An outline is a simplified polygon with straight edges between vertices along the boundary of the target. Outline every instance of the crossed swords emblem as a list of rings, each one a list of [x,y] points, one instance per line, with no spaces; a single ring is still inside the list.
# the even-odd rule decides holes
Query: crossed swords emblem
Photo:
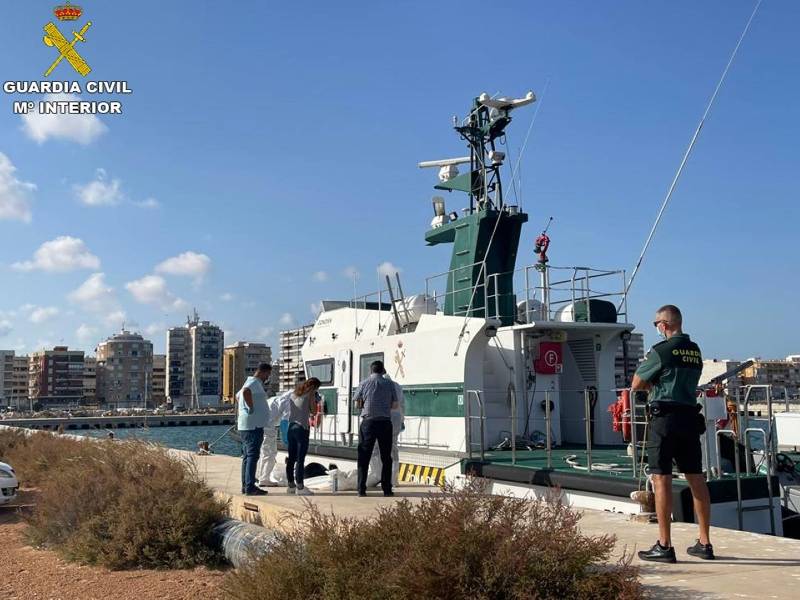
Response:
[[[91,69],[75,48],[76,42],[86,42],[84,36],[93,23],[87,22],[79,32],[73,31],[74,39],[69,43],[57,27],[51,21],[43,28],[46,34],[43,39],[44,43],[49,46],[53,46],[58,49],[59,55],[43,76],[48,77],[64,58],[66,59],[79,74],[85,77],[91,70]]]

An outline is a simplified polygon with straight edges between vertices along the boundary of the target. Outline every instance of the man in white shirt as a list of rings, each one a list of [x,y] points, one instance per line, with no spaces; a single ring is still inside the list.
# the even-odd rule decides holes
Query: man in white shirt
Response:
[[[243,457],[242,462],[241,489],[243,494],[250,496],[266,495],[268,493],[256,486],[256,469],[264,434],[264,428],[270,422],[270,412],[267,403],[267,397],[264,385],[270,377],[272,368],[268,363],[261,363],[254,374],[247,378],[241,389],[237,394],[238,415],[237,427],[241,440]]]

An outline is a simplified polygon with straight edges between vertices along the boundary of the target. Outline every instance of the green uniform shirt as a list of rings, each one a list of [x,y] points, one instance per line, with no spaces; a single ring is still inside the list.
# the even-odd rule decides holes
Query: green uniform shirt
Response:
[[[691,405],[696,405],[696,392],[703,365],[702,357],[699,346],[690,340],[688,334],[678,334],[654,345],[636,372],[640,379],[651,383],[653,387],[650,396],[650,401],[673,402]]]

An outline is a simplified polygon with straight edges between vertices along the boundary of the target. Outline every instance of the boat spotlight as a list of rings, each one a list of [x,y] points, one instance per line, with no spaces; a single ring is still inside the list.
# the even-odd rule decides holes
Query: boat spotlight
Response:
[[[445,203],[444,198],[440,196],[433,196],[432,200],[435,217],[441,217],[446,214]]]

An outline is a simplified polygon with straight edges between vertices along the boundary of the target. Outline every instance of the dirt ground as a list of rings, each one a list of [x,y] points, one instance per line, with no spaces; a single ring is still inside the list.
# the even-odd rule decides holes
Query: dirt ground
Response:
[[[20,517],[18,509],[0,506],[0,597],[4,600],[95,600],[147,600],[151,599],[176,600],[216,600],[221,598],[220,587],[225,572],[204,569],[164,571],[150,570],[124,571],[110,571],[105,568],[82,566],[66,562],[51,551],[34,549],[26,544],[23,534],[26,526]],[[23,505],[31,501],[31,495],[23,492],[15,503]]]

